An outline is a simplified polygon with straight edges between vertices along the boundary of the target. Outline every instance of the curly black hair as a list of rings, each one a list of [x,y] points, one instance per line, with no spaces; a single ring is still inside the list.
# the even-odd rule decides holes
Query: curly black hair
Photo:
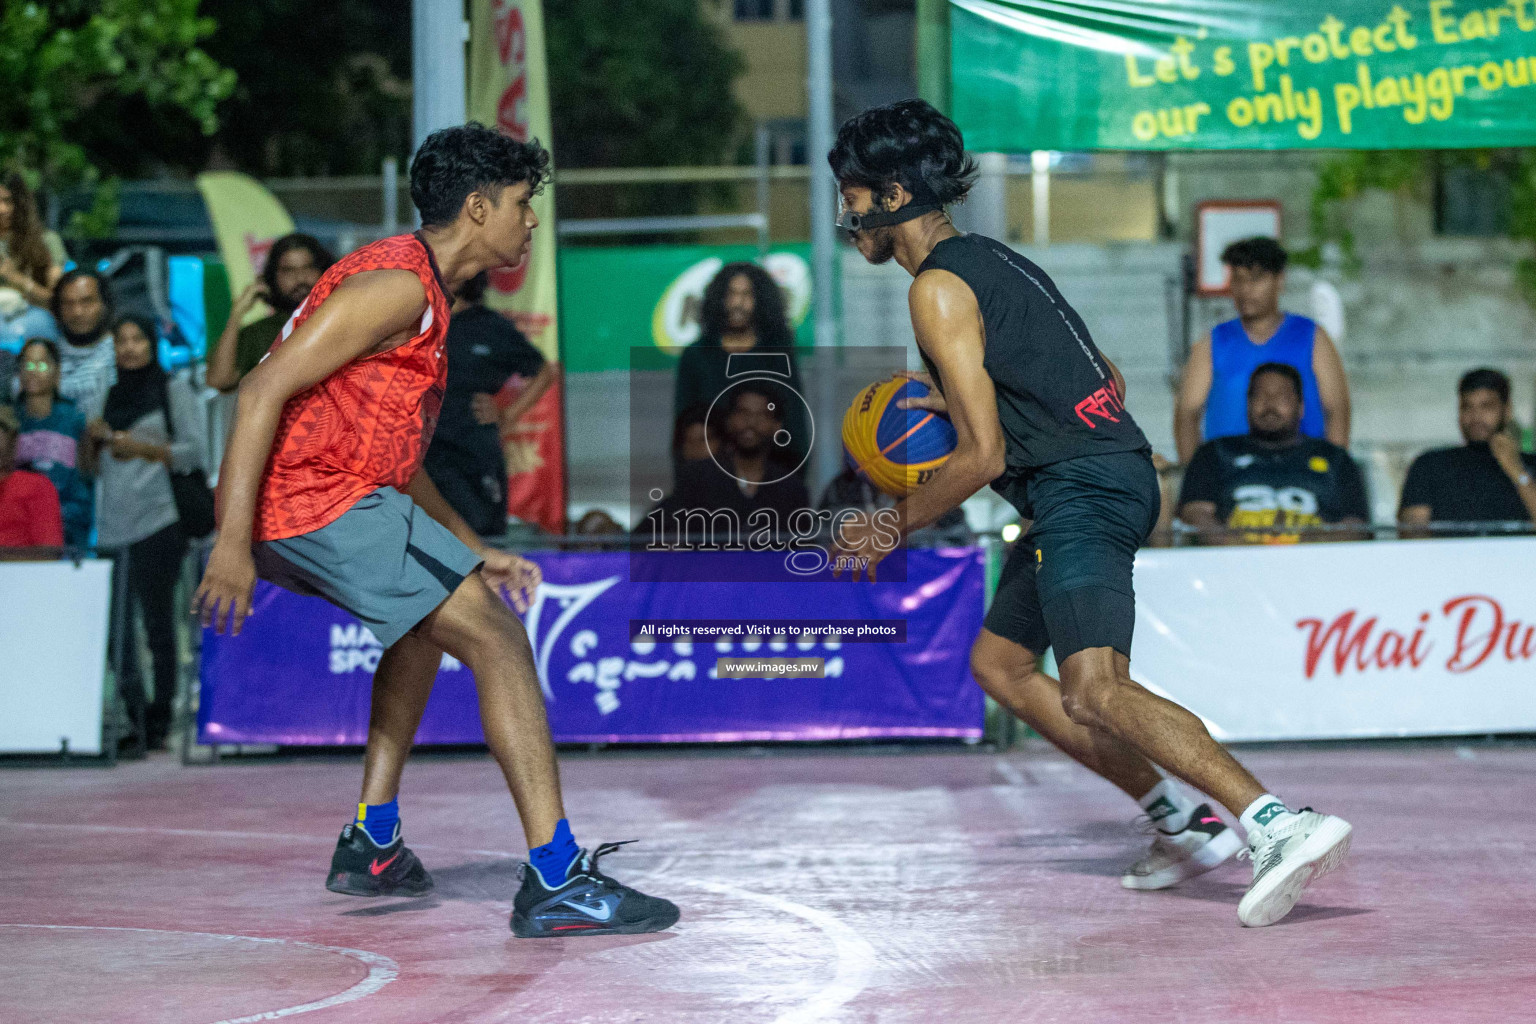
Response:
[[[842,123],[828,160],[840,187],[863,186],[882,196],[898,181],[918,200],[930,199],[945,204],[962,200],[975,182],[978,172],[975,160],[965,153],[962,135],[955,123],[923,99],[908,99],[867,110]]]
[[[441,129],[429,135],[413,158],[410,170],[410,192],[424,227],[443,227],[455,221],[468,194],[479,190],[495,201],[504,187],[524,181],[536,195],[551,176],[549,153],[535,138],[523,143],[474,121],[462,126]]]
[[[1232,268],[1256,269],[1273,274],[1278,274],[1284,270],[1288,262],[1288,254],[1278,241],[1270,237],[1257,236],[1232,242],[1222,251],[1221,261]]]
[[[701,340],[708,344],[718,344],[726,328],[725,299],[731,282],[738,276],[746,276],[753,291],[753,325],[759,347],[792,347],[794,343],[793,331],[788,323],[782,291],[769,273],[758,264],[743,261],[728,263],[719,271],[706,287],[700,306]]]

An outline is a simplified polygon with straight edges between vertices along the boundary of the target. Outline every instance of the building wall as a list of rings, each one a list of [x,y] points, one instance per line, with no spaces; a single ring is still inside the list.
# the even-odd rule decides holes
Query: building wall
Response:
[[[747,70],[736,82],[736,96],[752,121],[792,118],[803,119],[807,113],[806,68],[806,37],[804,23],[799,21],[734,21],[726,4],[723,26],[730,41],[747,61]]]

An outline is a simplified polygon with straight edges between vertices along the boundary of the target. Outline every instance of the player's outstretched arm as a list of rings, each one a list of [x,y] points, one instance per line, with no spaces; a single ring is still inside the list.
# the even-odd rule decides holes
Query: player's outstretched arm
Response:
[[[193,603],[193,613],[222,632],[227,615],[231,632],[237,635],[248,613],[256,575],[250,549],[259,487],[284,405],[295,394],[315,385],[346,364],[397,339],[402,341],[417,333],[426,304],[425,288],[414,274],[400,269],[361,272],[344,280],[304,323],[240,382],[234,420],[220,472],[219,489],[221,516],[219,535]]]

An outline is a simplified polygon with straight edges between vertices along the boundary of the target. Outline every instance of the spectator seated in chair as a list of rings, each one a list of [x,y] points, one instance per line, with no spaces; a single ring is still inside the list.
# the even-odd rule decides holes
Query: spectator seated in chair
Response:
[[[1510,382],[1507,376],[1492,368],[1470,370],[1458,384],[1459,405],[1458,424],[1465,444],[1423,452],[1411,464],[1402,493],[1398,516],[1402,536],[1427,536],[1429,523],[1481,523],[1529,521],[1536,517],[1536,456],[1521,453],[1514,434],[1510,403]],[[1476,528],[1453,531],[1461,535],[1477,535]]]
[[[685,463],[710,459],[712,452],[723,450],[718,418],[712,421],[709,417],[709,407],[701,402],[684,410],[677,417],[674,428],[672,447],[674,472]]]
[[[1187,525],[1206,532],[1200,539],[1204,543],[1285,543],[1368,538],[1368,531],[1318,531],[1321,524],[1366,524],[1368,511],[1361,473],[1348,452],[1326,440],[1304,436],[1298,428],[1304,412],[1301,375],[1289,364],[1269,363],[1256,368],[1248,385],[1248,434],[1221,438],[1202,444],[1187,467],[1181,486],[1178,517]]]
[[[795,462],[778,453],[785,447],[784,415],[785,395],[770,382],[752,381],[732,387],[730,407],[723,422],[726,445],[711,456],[679,465],[675,489],[635,529],[641,536],[690,534],[717,529],[705,523],[716,512],[733,515],[743,537],[749,530],[748,516],[760,510],[772,511],[778,532],[788,532],[790,515],[810,505],[808,491],[794,470]]]

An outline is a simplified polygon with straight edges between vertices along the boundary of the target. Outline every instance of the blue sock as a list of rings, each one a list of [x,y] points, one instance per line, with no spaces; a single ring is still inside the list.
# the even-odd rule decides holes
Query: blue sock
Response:
[[[558,823],[553,838],[549,843],[530,849],[529,862],[539,874],[546,888],[553,890],[564,884],[570,867],[580,853],[567,820],[562,818]]]
[[[399,820],[398,797],[384,804],[374,805],[359,803],[356,824],[363,829],[378,846],[386,846],[392,843]]]

